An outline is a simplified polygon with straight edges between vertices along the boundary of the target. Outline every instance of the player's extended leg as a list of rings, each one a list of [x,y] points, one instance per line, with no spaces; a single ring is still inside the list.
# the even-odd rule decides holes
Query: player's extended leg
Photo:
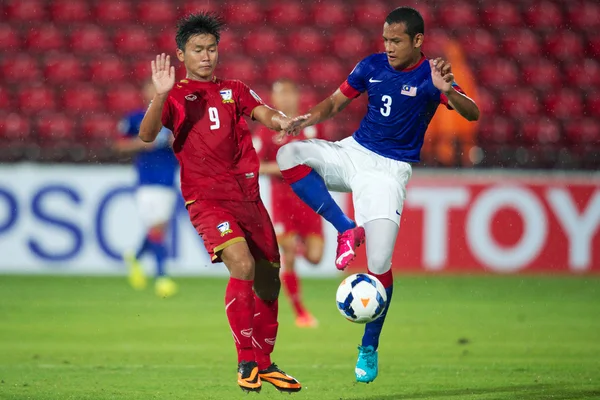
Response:
[[[274,385],[276,389],[285,392],[296,392],[301,390],[301,385],[297,380],[281,370],[270,359],[276,342],[278,326],[278,300],[281,284],[279,276],[279,266],[263,259],[257,262],[254,282],[255,300],[252,341],[254,348],[255,359],[258,364],[260,379]]]
[[[316,212],[321,215],[336,228],[339,233],[336,260],[337,269],[344,269],[353,258],[355,254],[354,249],[364,241],[364,229],[356,227],[355,222],[345,215],[329,193],[328,188],[337,191],[349,191],[349,185],[346,181],[347,171],[344,171],[345,165],[339,144],[318,140],[308,140],[286,144],[279,149],[277,156],[277,161],[284,179],[304,202]]]
[[[301,286],[295,268],[297,237],[295,234],[288,234],[279,237],[278,242],[282,251],[282,261],[283,267],[280,275],[283,286],[292,304],[296,317],[296,325],[299,327],[312,327],[316,326],[316,321],[306,309],[302,303],[301,290]]]
[[[255,264],[254,259],[245,241],[238,241],[223,249],[219,255],[231,274],[226,288],[225,299],[225,310],[238,354],[238,385],[245,391],[261,391],[261,381],[258,373],[259,369],[256,361],[252,343],[253,323],[255,308],[255,299],[253,289],[255,274]]]
[[[396,222],[386,219],[376,219],[365,223],[368,268],[368,272],[379,279],[385,288],[387,296],[387,304],[381,316],[374,321],[366,324],[361,346],[359,346],[359,354],[355,370],[356,378],[358,382],[370,383],[378,376],[378,356],[377,352],[379,340],[388,310],[392,299],[393,289],[393,277],[391,267],[392,256],[399,227]]]

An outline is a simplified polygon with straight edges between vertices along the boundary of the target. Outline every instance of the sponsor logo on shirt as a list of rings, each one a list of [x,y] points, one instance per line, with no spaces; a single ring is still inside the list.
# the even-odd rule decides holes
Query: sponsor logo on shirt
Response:
[[[417,87],[415,87],[407,85],[403,85],[401,92],[402,95],[410,96],[411,97],[415,97],[417,93]]]
[[[197,98],[198,97],[194,94],[189,94],[185,96],[185,99],[189,101],[195,101]]]
[[[234,103],[234,101],[232,98],[232,90],[230,89],[224,89],[220,91],[220,94],[222,98],[222,102],[225,103]]]
[[[219,231],[222,238],[224,236],[233,232],[230,226],[229,222],[225,221],[216,226]]]

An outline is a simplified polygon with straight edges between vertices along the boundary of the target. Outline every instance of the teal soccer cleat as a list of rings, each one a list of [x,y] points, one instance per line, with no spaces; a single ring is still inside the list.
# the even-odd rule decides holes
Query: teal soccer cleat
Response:
[[[359,353],[355,371],[356,378],[357,382],[366,383],[370,383],[377,377],[378,373],[378,354],[376,350],[371,346],[358,346]]]

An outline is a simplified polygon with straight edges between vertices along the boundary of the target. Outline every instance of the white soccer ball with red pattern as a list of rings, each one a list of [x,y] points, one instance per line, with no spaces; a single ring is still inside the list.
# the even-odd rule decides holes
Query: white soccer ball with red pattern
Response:
[[[387,300],[387,295],[384,287],[378,279],[371,275],[363,273],[359,273],[347,277],[343,280],[338,288],[336,295],[336,301],[338,309],[345,318],[352,322],[364,324],[375,320],[383,313]]]

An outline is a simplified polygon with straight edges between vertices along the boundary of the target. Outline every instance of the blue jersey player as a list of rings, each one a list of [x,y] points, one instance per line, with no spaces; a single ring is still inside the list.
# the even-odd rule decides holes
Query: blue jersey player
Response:
[[[175,187],[175,176],[178,164],[171,147],[172,133],[168,129],[163,128],[154,143],[145,143],[138,138],[139,127],[145,114],[145,110],[137,110],[127,115],[120,123],[119,130],[123,137],[117,142],[116,147],[119,152],[133,154],[133,161],[138,177],[138,184],[135,195],[135,199],[139,214],[147,234],[137,252],[127,252],[123,257],[129,268],[129,282],[135,289],[143,289],[146,285],[146,278],[138,259],[146,253],[152,253],[156,261],[156,275],[155,290],[157,295],[161,297],[169,297],[176,293],[178,286],[166,275],[165,264],[168,253],[165,241],[165,234],[175,209],[177,194]],[[144,96],[148,103],[154,97],[154,88],[151,81],[144,88]]]
[[[335,262],[338,269],[344,269],[354,257],[356,247],[366,240],[369,273],[377,277],[386,288],[389,306],[392,297],[393,283],[391,261],[406,192],[406,186],[412,174],[411,163],[418,163],[425,132],[440,103],[454,110],[470,121],[479,119],[479,107],[455,84],[450,64],[441,59],[429,60],[420,52],[424,39],[424,22],[419,12],[406,6],[394,10],[386,18],[383,30],[385,53],[373,54],[360,61],[337,91],[309,111],[310,118],[286,130],[290,134],[334,116],[362,93],[368,93],[368,110],[357,131],[350,137],[336,143],[319,140],[292,142],[282,147],[277,154],[277,161],[284,178],[301,199],[336,227],[339,233],[337,253]],[[366,325],[354,374],[358,382],[371,382],[376,378],[378,371],[378,343],[387,312],[387,307],[381,317]],[[326,190],[352,192],[356,222],[347,217]]]

